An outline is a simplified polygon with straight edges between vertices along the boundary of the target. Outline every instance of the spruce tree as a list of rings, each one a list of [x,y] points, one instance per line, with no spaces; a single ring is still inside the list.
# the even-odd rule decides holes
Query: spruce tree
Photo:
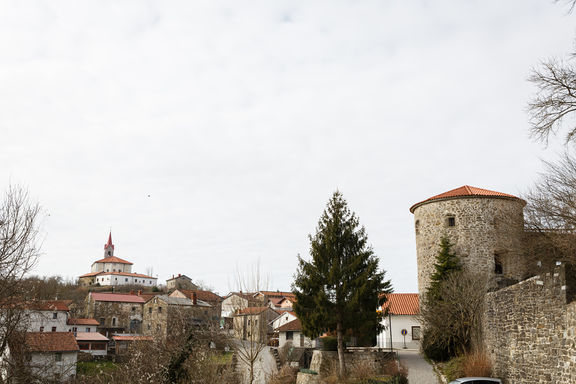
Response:
[[[381,316],[376,310],[385,298],[384,293],[392,293],[391,281],[384,281],[385,272],[378,269],[378,261],[367,241],[367,236],[364,227],[360,227],[357,217],[349,209],[341,193],[336,191],[328,203],[320,219],[314,236],[309,235],[311,260],[307,261],[298,256],[299,264],[293,288],[296,298],[294,309],[302,324],[304,335],[314,338],[325,332],[336,332],[338,341],[339,373],[342,378],[345,371],[343,356],[344,349],[343,336],[346,331],[364,337],[375,336],[380,329]]]
[[[442,300],[440,292],[442,282],[445,281],[449,274],[455,271],[459,271],[461,267],[459,260],[455,253],[451,251],[453,246],[448,237],[445,235],[441,237],[439,246],[440,248],[436,258],[436,262],[434,265],[434,272],[431,277],[430,285],[427,290],[428,301]]]

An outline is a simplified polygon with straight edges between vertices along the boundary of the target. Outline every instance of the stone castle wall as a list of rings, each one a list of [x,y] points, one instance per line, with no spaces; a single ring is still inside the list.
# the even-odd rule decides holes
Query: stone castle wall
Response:
[[[455,246],[453,248],[464,266],[471,271],[488,275],[494,275],[495,265],[495,254],[502,261],[503,277],[519,280],[525,277],[522,256],[522,238],[524,222],[523,215],[524,201],[514,198],[466,196],[456,198],[432,201],[416,207],[414,211],[417,251],[419,293],[424,293],[429,284],[438,251],[441,237],[445,234]],[[455,225],[449,226],[448,217],[453,217]]]
[[[486,305],[483,320],[484,338],[487,351],[493,363],[494,376],[502,378],[505,384],[513,384],[576,383],[576,302],[574,301],[575,277],[572,267],[563,265],[548,273],[543,273],[514,285],[486,295]]]

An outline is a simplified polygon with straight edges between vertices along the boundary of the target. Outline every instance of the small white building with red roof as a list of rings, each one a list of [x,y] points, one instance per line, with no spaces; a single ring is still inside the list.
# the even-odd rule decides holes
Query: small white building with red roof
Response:
[[[79,285],[84,286],[108,286],[131,285],[137,285],[153,287],[157,285],[157,278],[143,274],[135,273],[132,272],[132,262],[122,259],[114,255],[114,244],[112,243],[111,232],[110,232],[108,241],[104,246],[104,258],[98,260],[93,263],[91,267],[91,272],[83,275],[79,277]]]
[[[387,300],[381,308],[382,313],[388,314],[382,318],[382,325],[386,328],[377,337],[377,347],[382,348],[407,349],[420,349],[421,327],[417,317],[419,314],[419,295],[416,293],[393,293],[386,294]]]

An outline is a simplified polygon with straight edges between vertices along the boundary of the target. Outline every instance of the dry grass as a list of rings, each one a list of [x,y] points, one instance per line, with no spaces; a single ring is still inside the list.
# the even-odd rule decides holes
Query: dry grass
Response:
[[[297,368],[287,366],[283,366],[278,372],[271,375],[267,381],[268,384],[292,384],[296,383],[296,380],[299,369]]]
[[[478,377],[490,377],[492,372],[492,368],[490,359],[484,351],[480,351],[465,355],[462,364],[461,369],[465,376]]]

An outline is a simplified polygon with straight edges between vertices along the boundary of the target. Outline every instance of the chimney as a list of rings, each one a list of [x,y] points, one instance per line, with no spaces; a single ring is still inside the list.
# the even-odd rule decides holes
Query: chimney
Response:
[[[194,293],[193,291],[192,296],[193,305],[197,305],[197,295],[195,291]]]
[[[181,274],[178,274],[178,277],[181,277]]]

